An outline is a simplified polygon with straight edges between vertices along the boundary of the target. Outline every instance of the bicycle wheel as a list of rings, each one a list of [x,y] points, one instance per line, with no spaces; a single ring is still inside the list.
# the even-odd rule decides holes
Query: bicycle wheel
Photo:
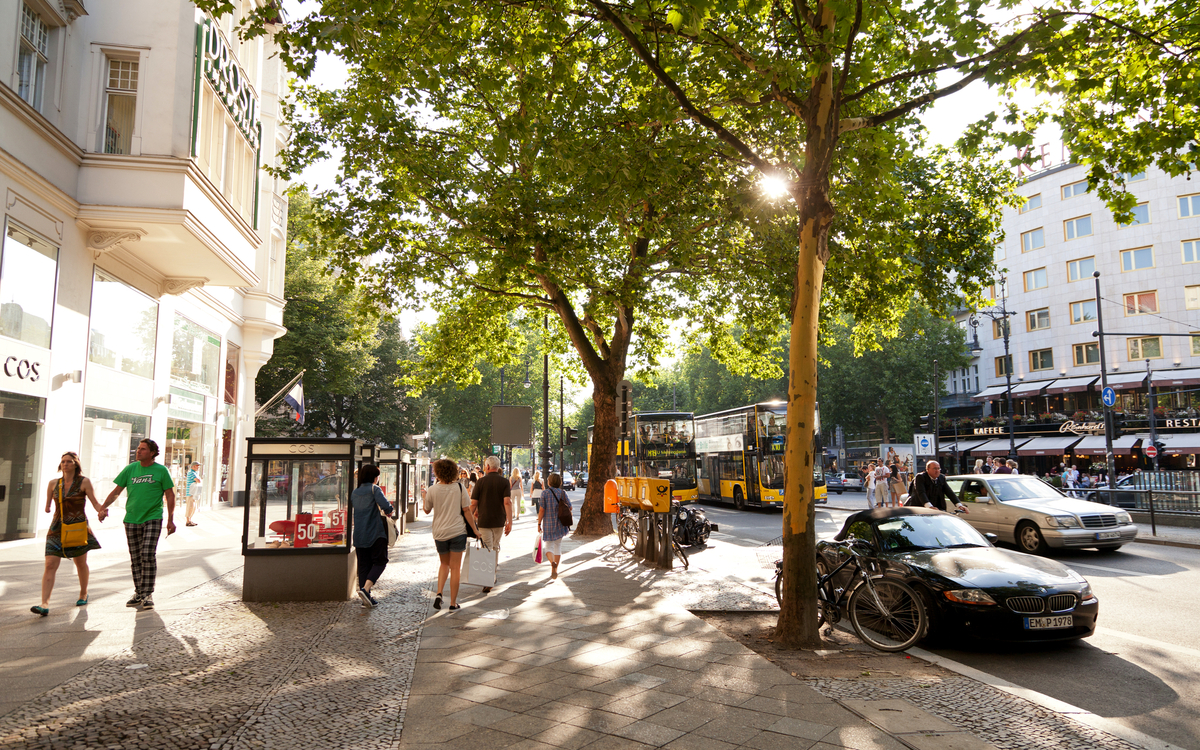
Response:
[[[851,594],[848,602],[849,618],[858,637],[873,648],[887,652],[901,651],[911,647],[923,637],[927,624],[927,615],[920,597],[911,587],[899,580],[874,576],[869,583],[863,581]]]
[[[637,526],[635,520],[627,516],[621,518],[618,524],[618,536],[620,545],[628,551],[632,552],[636,544],[637,534]]]
[[[687,556],[677,541],[672,540],[673,553],[678,559],[682,560],[683,567],[686,571],[689,566],[689,562]]]

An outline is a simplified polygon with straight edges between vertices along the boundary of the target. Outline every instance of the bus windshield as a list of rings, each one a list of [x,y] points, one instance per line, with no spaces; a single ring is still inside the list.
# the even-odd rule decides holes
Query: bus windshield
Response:
[[[670,479],[672,489],[688,489],[696,487],[695,459],[682,458],[677,459],[643,460],[639,462],[638,471],[638,476],[655,478]]]

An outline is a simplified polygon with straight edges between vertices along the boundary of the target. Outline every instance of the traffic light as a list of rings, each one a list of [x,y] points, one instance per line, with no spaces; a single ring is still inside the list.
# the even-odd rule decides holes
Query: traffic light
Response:
[[[575,443],[579,436],[579,432],[577,429],[570,427],[566,427],[566,433],[565,444],[569,445]]]
[[[1160,456],[1165,455],[1164,452],[1166,448],[1166,443],[1161,440],[1154,441],[1154,444]]]
[[[936,432],[936,422],[937,418],[936,414],[928,414],[920,416],[921,426],[926,432]]]

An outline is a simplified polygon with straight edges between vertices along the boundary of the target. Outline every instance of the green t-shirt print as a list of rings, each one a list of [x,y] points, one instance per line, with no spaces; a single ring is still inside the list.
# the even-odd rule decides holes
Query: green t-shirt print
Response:
[[[124,468],[113,481],[117,486],[126,488],[128,495],[124,523],[140,524],[153,520],[163,518],[163,498],[166,490],[174,487],[169,471],[162,464],[154,463],[145,468],[138,462],[134,462]]]

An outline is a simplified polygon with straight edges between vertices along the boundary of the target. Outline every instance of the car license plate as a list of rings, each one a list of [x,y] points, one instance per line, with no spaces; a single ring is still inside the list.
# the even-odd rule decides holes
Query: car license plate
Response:
[[[1073,627],[1073,617],[1070,615],[1062,615],[1060,616],[1038,617],[1029,617],[1025,618],[1025,629],[1033,630],[1038,629],[1057,629]]]
[[[1096,540],[1107,540],[1120,538],[1120,531],[1105,531],[1103,532],[1096,532],[1095,537]]]

